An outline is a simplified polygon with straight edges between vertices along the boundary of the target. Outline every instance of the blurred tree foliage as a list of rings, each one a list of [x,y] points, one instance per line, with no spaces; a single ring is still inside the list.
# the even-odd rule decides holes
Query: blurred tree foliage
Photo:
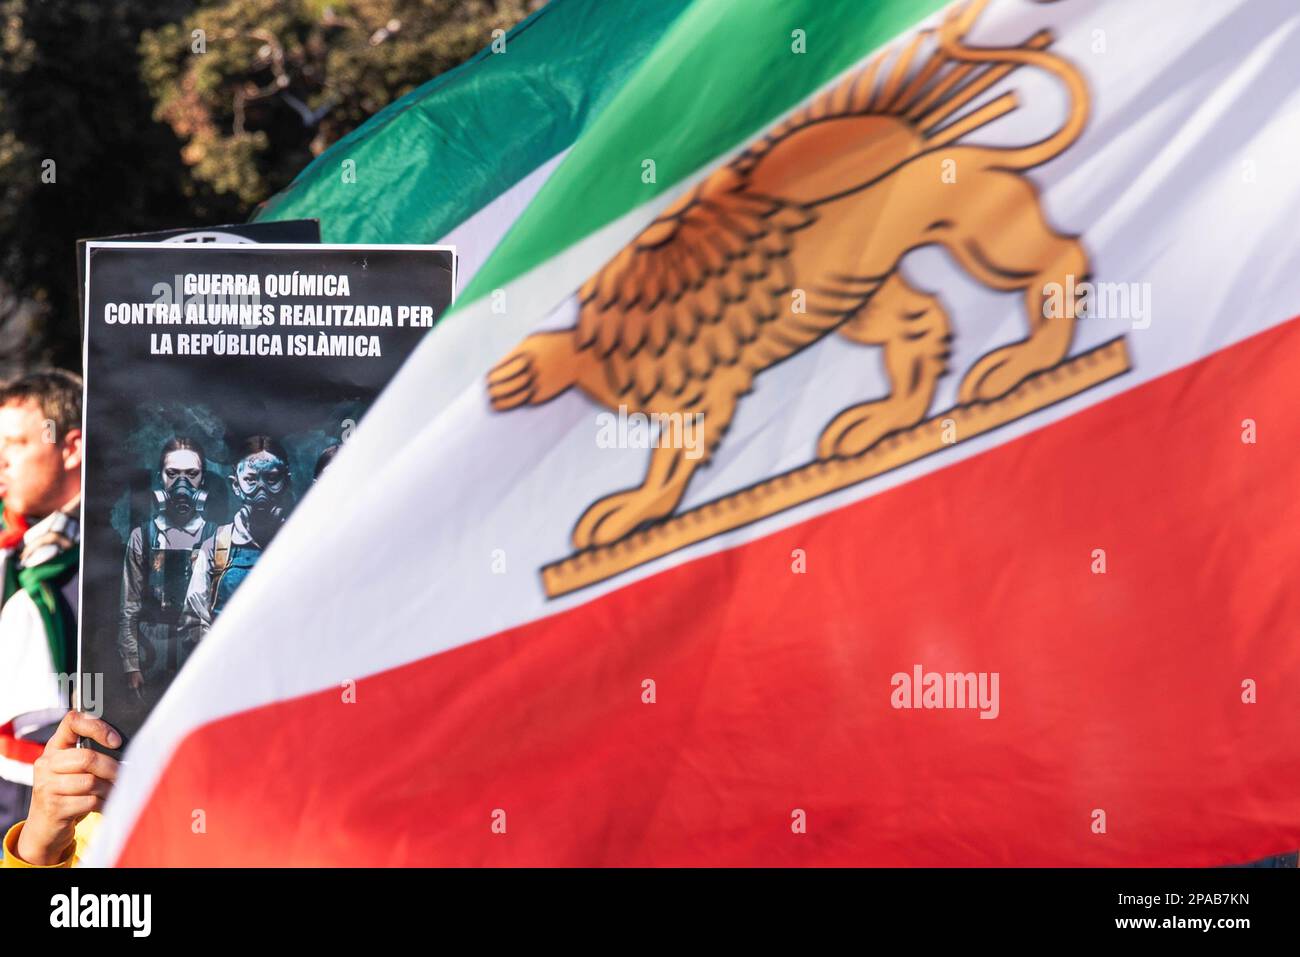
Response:
[[[496,28],[508,29],[542,0],[0,0],[0,378],[37,363],[50,361],[76,368],[81,360],[73,245],[76,238],[245,220],[255,205],[286,185],[312,157],[398,97],[488,45]]]
[[[222,0],[206,3],[182,21],[147,32],[141,39],[142,73],[156,103],[155,117],[165,122],[186,145],[182,154],[196,179],[222,194],[236,196],[246,211],[289,182],[315,155],[384,106],[490,44],[493,29],[508,29],[536,5],[521,0]]]
[[[11,374],[24,366],[48,360],[79,367],[80,350],[74,254],[76,238],[159,227],[236,213],[234,204],[217,201],[210,191],[191,190],[189,173],[179,157],[180,143],[168,127],[151,119],[152,103],[139,77],[136,48],[141,31],[187,15],[195,4],[189,0],[0,0],[0,373]]]

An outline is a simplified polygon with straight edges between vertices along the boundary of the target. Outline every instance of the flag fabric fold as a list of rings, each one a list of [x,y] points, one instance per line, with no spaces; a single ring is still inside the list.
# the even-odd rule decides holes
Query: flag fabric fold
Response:
[[[1243,861],[1300,847],[1300,717],[1288,699],[1300,676],[1295,578],[1300,569],[1300,425],[1293,414],[1300,368],[1300,182],[1288,168],[1300,140],[1300,12],[1282,0],[1229,0],[1194,13],[1178,2],[686,2],[643,6],[555,0],[490,51],[403,99],[321,157],[263,215],[320,218],[326,242],[459,242],[465,289],[304,501],[134,742],[90,859],[96,864],[527,864],[1208,865]]]

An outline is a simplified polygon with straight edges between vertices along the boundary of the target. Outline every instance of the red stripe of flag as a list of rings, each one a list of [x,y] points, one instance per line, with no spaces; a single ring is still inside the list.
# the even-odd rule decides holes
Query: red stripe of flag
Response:
[[[1295,320],[1041,430],[876,496],[733,549],[668,570],[571,610],[359,682],[354,705],[333,689],[218,720],[190,736],[169,765],[120,859],[124,864],[1212,865],[1300,848],[1300,592],[1300,414],[1300,320]],[[918,665],[936,671],[1000,673],[1000,716],[982,721],[973,710],[894,710],[890,676]],[[1242,703],[1244,680],[1258,682],[1258,704]],[[1258,443],[1242,443],[1245,418],[1257,422]],[[806,553],[807,573],[792,573],[793,549]],[[191,832],[194,809],[205,810],[206,834]],[[1106,550],[1107,573],[1092,573],[1096,548]],[[655,680],[656,703],[643,703],[643,680]],[[1105,811],[1106,834],[1094,833],[1095,810]],[[492,830],[495,811],[505,811],[505,834]],[[801,809],[807,833],[791,828]]]

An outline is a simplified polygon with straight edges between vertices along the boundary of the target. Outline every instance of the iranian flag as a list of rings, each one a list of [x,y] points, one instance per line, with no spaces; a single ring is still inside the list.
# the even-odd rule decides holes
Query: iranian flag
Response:
[[[260,563],[133,744],[90,860],[125,865],[1216,865],[1300,848],[1300,414],[1300,88],[1300,13],[1291,2],[819,0],[554,0],[477,58],[400,100],[319,158],[263,215],[321,218],[325,242],[455,242],[462,256],[460,299],[404,367]]]

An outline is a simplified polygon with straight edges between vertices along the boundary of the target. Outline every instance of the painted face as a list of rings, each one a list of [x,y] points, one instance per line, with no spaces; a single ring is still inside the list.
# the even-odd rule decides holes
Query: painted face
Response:
[[[236,467],[232,482],[233,491],[245,505],[254,507],[278,504],[288,490],[289,472],[285,462],[269,451],[259,451],[241,460]]]

